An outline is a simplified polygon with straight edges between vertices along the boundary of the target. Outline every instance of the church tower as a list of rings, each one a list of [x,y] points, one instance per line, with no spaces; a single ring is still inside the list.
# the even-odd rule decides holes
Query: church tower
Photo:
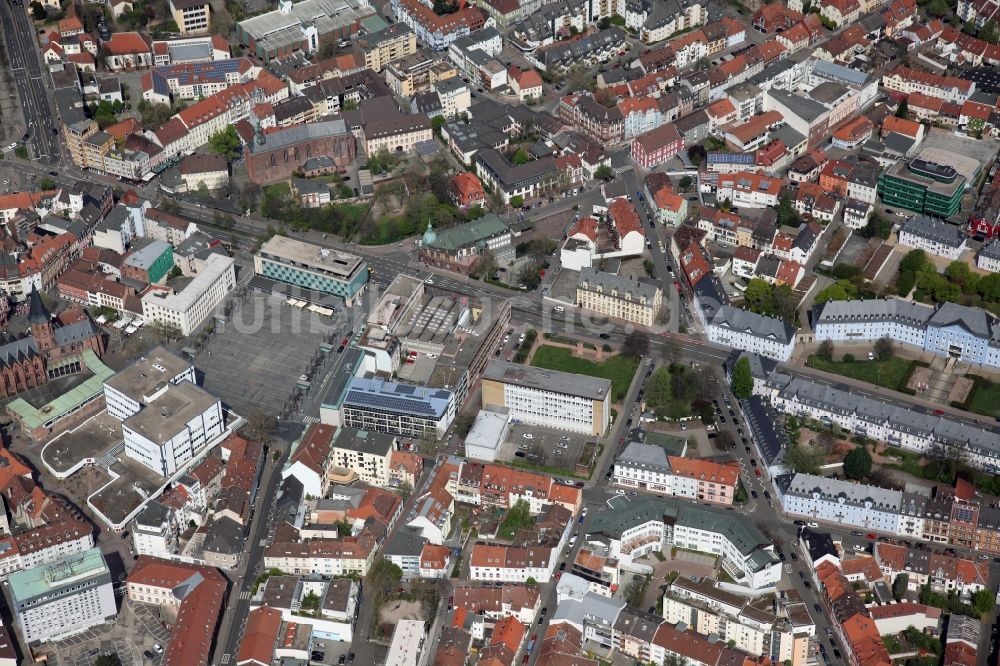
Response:
[[[32,336],[39,351],[44,353],[56,347],[53,332],[53,328],[50,314],[43,304],[37,288],[33,287],[30,297],[30,305],[29,320]]]

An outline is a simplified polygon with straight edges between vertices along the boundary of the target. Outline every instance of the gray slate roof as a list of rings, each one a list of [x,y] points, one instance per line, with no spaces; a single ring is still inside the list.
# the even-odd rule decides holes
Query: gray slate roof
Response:
[[[780,320],[730,306],[724,304],[718,311],[711,321],[711,325],[731,330],[735,332],[744,333],[785,344],[791,341],[795,334],[795,329]]]

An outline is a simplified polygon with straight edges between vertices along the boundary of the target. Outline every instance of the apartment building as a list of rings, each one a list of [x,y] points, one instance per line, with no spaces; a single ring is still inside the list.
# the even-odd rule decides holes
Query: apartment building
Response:
[[[344,428],[338,432],[332,444],[330,452],[332,465],[355,473],[360,481],[371,486],[388,486],[390,477],[389,471],[392,454],[396,446],[396,436],[389,434]]]
[[[192,335],[214,313],[235,286],[236,281],[234,260],[229,256],[214,253],[209,256],[191,282],[177,292],[169,292],[153,289],[142,298],[143,315],[147,322],[152,322],[175,328],[184,336]]]
[[[755,589],[773,585],[781,578],[781,563],[770,541],[756,527],[730,512],[702,507],[670,498],[641,497],[633,498],[626,508],[600,509],[592,517],[587,534],[587,542],[599,542],[609,550],[610,555],[626,565],[649,553],[674,546],[717,555],[724,570],[738,583]]]
[[[702,502],[731,505],[739,479],[739,470],[732,465],[668,455],[664,447],[640,442],[630,442],[616,458],[613,470],[613,480],[615,484],[684,498]]]
[[[989,562],[979,559],[969,556],[959,556],[928,550],[912,548],[903,545],[886,543],[875,543],[873,549],[873,555],[880,569],[888,580],[894,580],[897,575],[905,573],[908,577],[908,589],[915,592],[927,585],[935,592],[942,594],[954,592],[964,599],[968,599],[973,594],[990,586]]]
[[[264,550],[264,565],[268,568],[277,568],[287,573],[296,574],[316,574],[332,577],[338,577],[354,575],[365,576],[374,560],[377,551],[378,543],[374,535],[365,528],[358,535],[336,539],[315,539],[298,542],[275,542]]]
[[[382,30],[368,34],[358,39],[356,43],[363,53],[365,61],[365,67],[376,72],[380,72],[390,63],[416,53],[417,47],[416,35],[409,27],[403,24],[394,24]]]
[[[359,256],[325,248],[282,236],[275,236],[264,243],[254,258],[255,274],[271,280],[343,298],[348,306],[352,306],[363,290],[368,280],[367,263]]]
[[[661,311],[662,303],[662,290],[655,281],[644,278],[633,280],[584,266],[580,271],[577,286],[577,305],[583,309],[590,310],[609,317],[626,321],[648,327],[652,327]]]
[[[126,588],[130,601],[170,606],[177,609],[170,640],[163,656],[164,666],[208,666],[212,653],[216,630],[226,596],[227,582],[214,567],[189,564],[150,557],[140,557],[126,580]]]
[[[611,384],[609,380],[588,377],[494,360],[487,365],[482,380],[483,407],[506,407],[513,418],[530,424],[599,436],[607,430],[610,420]]]
[[[524,583],[530,578],[541,584],[549,583],[557,563],[559,550],[544,546],[515,546],[493,545],[477,542],[472,547],[470,558],[470,579],[476,581],[486,581],[498,583]]]
[[[756,656],[791,662],[795,666],[804,666],[808,658],[810,638],[815,634],[815,625],[804,602],[768,597],[752,599],[721,589],[717,581],[707,578],[696,580],[679,576],[666,590],[663,597],[663,619],[670,624],[683,623],[700,635],[715,635],[735,648]]]
[[[11,574],[8,580],[13,615],[25,642],[30,645],[66,638],[114,619],[117,613],[111,573],[99,548],[92,548],[85,552],[73,555],[58,561]]]
[[[178,544],[179,529],[173,511],[165,505],[157,501],[150,501],[133,520],[132,529],[132,541],[137,555],[142,555],[161,558],[168,558],[175,554]]]
[[[938,75],[900,65],[882,76],[882,85],[886,88],[906,95],[917,93],[960,105],[966,101],[976,90],[975,82],[955,77]]]
[[[769,397],[773,407],[782,412],[804,418],[811,418],[826,424],[836,424],[855,435],[887,442],[889,445],[921,453],[936,445],[957,446],[965,450],[968,464],[983,469],[995,469],[1000,455],[1000,439],[995,431],[951,420],[945,416],[919,412],[807,380],[782,376],[765,380],[755,387],[755,393]]]
[[[743,208],[763,208],[776,206],[784,183],[782,179],[749,172],[742,172],[733,174],[720,175],[718,179],[717,192],[717,198],[721,200],[729,199],[734,207]]]
[[[205,446],[223,434],[225,427],[221,401],[189,381],[176,384],[168,384],[162,393],[147,407],[123,421],[122,426],[126,455],[165,477],[171,476],[203,450]]]
[[[178,27],[181,35],[188,35],[192,36],[202,34],[208,31],[210,27],[210,4],[204,0],[168,0],[169,9],[175,23]]]
[[[732,348],[755,353],[780,361],[787,361],[794,348],[796,330],[781,320],[722,304],[708,323],[706,327],[709,340]]]

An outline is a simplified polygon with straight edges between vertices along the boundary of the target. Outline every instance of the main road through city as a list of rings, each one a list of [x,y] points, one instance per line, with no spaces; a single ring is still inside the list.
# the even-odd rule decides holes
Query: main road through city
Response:
[[[33,24],[23,5],[12,5],[10,0],[0,0],[0,21],[6,56],[20,97],[27,132],[29,136],[27,143],[33,158],[46,164],[52,164],[58,161],[60,153],[58,137],[52,130],[56,127],[35,45]],[[2,119],[3,123],[12,119]]]

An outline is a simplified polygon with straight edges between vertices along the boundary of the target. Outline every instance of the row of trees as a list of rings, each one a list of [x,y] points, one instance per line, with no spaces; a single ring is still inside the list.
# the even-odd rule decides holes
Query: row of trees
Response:
[[[748,283],[745,298],[748,309],[760,314],[781,319],[789,324],[795,321],[797,300],[790,286],[786,284],[778,285],[772,285],[760,278],[753,278]]]
[[[937,268],[927,257],[923,250],[911,250],[902,261],[896,284],[897,292],[901,295],[908,295],[914,287],[918,290],[915,295],[918,300],[931,300],[935,302],[963,302],[969,305],[979,305],[979,301],[990,303],[1000,303],[1000,274],[992,273],[983,277],[972,271],[966,262],[956,260],[948,265],[943,274],[937,272]]]

